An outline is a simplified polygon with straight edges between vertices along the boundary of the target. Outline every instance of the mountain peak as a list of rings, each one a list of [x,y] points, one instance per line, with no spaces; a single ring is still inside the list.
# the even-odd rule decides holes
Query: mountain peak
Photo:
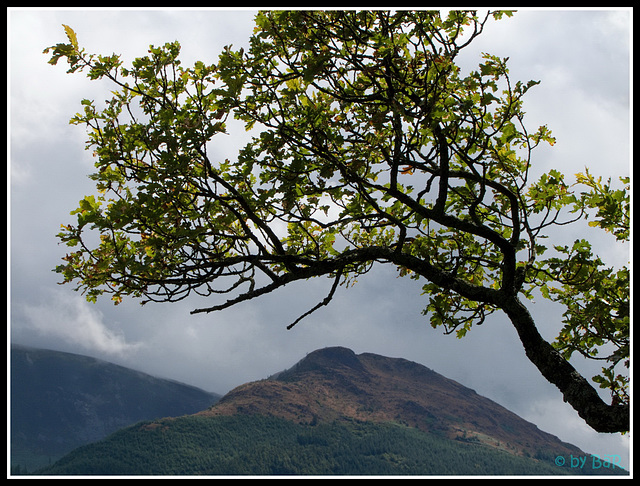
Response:
[[[347,348],[337,346],[335,347],[329,347],[317,350],[310,353],[291,368],[290,368],[275,375],[271,378],[281,381],[296,381],[305,377],[308,373],[317,372],[327,372],[343,368],[359,372],[364,372],[365,370],[357,355],[351,350]]]
[[[328,347],[316,350],[308,354],[302,361],[312,361],[316,360],[322,362],[326,361],[332,364],[340,363],[348,366],[359,365],[359,361],[355,352],[348,348],[337,346],[332,347]]]

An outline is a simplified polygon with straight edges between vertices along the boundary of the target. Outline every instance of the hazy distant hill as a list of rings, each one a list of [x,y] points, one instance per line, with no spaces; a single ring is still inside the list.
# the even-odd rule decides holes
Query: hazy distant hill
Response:
[[[293,367],[270,378],[238,386],[208,409],[193,415],[145,422],[116,432],[106,439],[75,450],[41,473],[45,474],[212,475],[279,475],[283,474],[344,475],[362,474],[377,475],[536,475],[612,473],[608,470],[571,469],[554,464],[555,457],[587,457],[585,453],[547,433],[471,390],[416,363],[366,353],[358,355],[345,348],[327,348],[311,353]]]
[[[107,362],[85,356],[55,351],[11,345],[11,463],[31,471],[36,467],[40,467],[81,445],[96,441],[121,428],[140,421],[195,413],[208,407],[221,397],[182,383],[158,378]]]

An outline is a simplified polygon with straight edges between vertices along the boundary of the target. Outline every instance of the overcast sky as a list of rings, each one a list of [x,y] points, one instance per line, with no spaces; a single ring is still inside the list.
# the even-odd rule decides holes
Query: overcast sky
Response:
[[[337,345],[418,362],[492,399],[558,437],[598,455],[619,454],[628,465],[628,436],[598,434],[589,429],[527,360],[512,326],[498,314],[460,340],[431,328],[421,311],[427,302],[420,296],[420,283],[398,278],[394,268],[380,267],[349,289],[341,288],[333,303],[287,331],[286,326],[325,296],[332,282],[322,279],[300,284],[220,313],[190,316],[189,311],[203,303],[193,301],[141,306],[133,300],[114,307],[108,298],[90,305],[69,286],[58,286],[59,276],[51,271],[67,251],[55,238],[61,223],[74,222],[69,213],[81,198],[95,189],[86,175],[94,171],[90,153],[84,150],[85,134],[83,127],[68,125],[68,119],[81,109],[80,99],[107,99],[109,84],[92,82],[82,75],[66,75],[66,62],[52,68],[42,49],[66,40],[61,23],[74,28],[80,44],[90,53],[121,53],[127,61],[146,54],[148,46],[177,40],[181,43],[183,64],[190,65],[197,60],[213,63],[224,45],[248,45],[254,10],[158,10],[38,9],[9,9],[8,38],[10,177],[10,342],[90,355],[159,376],[178,380],[221,394],[242,383],[263,378],[290,366],[315,349]],[[525,109],[530,130],[547,123],[558,140],[556,146],[535,151],[534,162],[540,172],[555,168],[570,175],[589,167],[594,174],[615,178],[630,174],[630,10],[522,10],[510,19],[490,24],[463,61],[473,62],[480,51],[508,57],[512,79],[543,82],[528,94]],[[565,244],[580,236],[595,240],[611,264],[625,264],[630,249],[614,245],[611,239],[570,229],[558,235]],[[551,340],[561,327],[560,310],[543,301],[530,306],[544,336]],[[598,371],[597,365],[576,363],[588,378]]]

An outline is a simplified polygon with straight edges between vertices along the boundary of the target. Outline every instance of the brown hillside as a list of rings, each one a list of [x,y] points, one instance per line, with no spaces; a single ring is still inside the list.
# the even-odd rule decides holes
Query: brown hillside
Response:
[[[211,408],[199,414],[208,415],[258,414],[278,416],[300,423],[312,423],[345,419],[380,422],[397,422],[454,439],[476,441],[517,454],[584,455],[582,451],[539,429],[498,404],[457,383],[421,365],[402,359],[390,358],[368,353],[358,355],[346,348],[335,347],[314,351],[293,367],[268,379],[241,385],[230,392]]]

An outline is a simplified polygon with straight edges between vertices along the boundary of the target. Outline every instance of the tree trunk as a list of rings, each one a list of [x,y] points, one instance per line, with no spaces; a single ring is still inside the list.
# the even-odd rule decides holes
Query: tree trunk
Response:
[[[542,338],[537,329],[532,317],[524,305],[516,297],[508,297],[502,307],[515,327],[529,360],[533,363],[547,380],[555,385],[562,392],[565,402],[569,403],[586,423],[598,432],[625,432],[629,430],[629,406],[620,404],[614,405],[607,405],[600,397],[597,392],[553,346]]]

